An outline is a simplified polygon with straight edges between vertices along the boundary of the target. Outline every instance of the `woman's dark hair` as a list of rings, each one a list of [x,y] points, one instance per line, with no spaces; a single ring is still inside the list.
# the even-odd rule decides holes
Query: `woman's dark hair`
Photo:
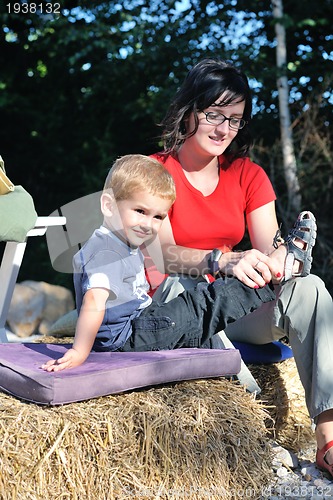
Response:
[[[247,155],[252,145],[252,140],[249,130],[248,122],[250,121],[252,112],[252,96],[246,75],[229,62],[221,60],[208,58],[201,61],[190,70],[170,105],[167,113],[161,124],[163,128],[162,136],[165,154],[175,153],[184,141],[195,134],[199,125],[198,113],[208,108],[223,96],[223,104],[219,100],[219,105],[225,106],[235,102],[245,102],[243,118],[247,123],[244,128],[238,131],[237,135],[225,152],[235,157],[242,157]],[[186,130],[185,122],[193,111],[196,127],[190,131]]]

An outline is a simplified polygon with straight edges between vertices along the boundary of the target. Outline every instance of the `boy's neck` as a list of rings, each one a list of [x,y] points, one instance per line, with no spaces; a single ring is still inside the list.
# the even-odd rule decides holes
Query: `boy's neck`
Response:
[[[120,236],[119,232],[104,220],[102,226],[103,227],[109,232],[114,239],[127,247],[130,251],[134,251],[136,253],[138,250],[138,246],[133,246],[131,245]]]

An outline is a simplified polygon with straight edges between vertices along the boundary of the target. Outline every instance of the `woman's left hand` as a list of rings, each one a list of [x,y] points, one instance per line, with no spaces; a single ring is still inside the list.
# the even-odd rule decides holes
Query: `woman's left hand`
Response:
[[[265,286],[268,283],[274,278],[279,277],[280,273],[279,270],[279,266],[277,262],[261,252],[255,249],[242,252],[230,252],[228,255],[229,259],[223,270],[226,275],[232,275],[236,277],[245,284],[253,288]]]

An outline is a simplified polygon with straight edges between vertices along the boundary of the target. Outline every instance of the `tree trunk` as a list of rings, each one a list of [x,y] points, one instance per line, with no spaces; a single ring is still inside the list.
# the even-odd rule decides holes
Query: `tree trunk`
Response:
[[[272,0],[273,16],[275,20],[275,29],[277,42],[276,55],[278,74],[277,83],[279,102],[280,125],[284,172],[288,196],[288,212],[300,211],[301,203],[301,196],[299,183],[297,175],[296,157],[294,151],[289,106],[289,92],[287,74],[287,60],[286,39],[285,28],[283,24],[283,0]]]

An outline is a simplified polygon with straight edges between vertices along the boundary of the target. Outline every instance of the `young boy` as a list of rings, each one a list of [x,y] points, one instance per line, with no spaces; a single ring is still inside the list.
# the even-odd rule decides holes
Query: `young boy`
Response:
[[[107,177],[101,199],[101,210],[105,220],[73,259],[75,288],[77,308],[79,314],[73,346],[60,359],[49,361],[41,367],[47,371],[57,371],[78,366],[84,362],[92,349],[101,351],[133,351],[164,350],[185,347],[202,347],[221,346],[217,332],[224,329],[226,325],[255,310],[264,303],[276,299],[275,294],[269,286],[257,289],[249,288],[234,278],[218,279],[212,283],[202,283],[196,289],[185,292],[171,301],[160,305],[148,295],[149,286],[145,277],[143,255],[139,247],[155,238],[175,199],[175,187],[172,177],[157,160],[141,155],[127,155],[117,160]]]

